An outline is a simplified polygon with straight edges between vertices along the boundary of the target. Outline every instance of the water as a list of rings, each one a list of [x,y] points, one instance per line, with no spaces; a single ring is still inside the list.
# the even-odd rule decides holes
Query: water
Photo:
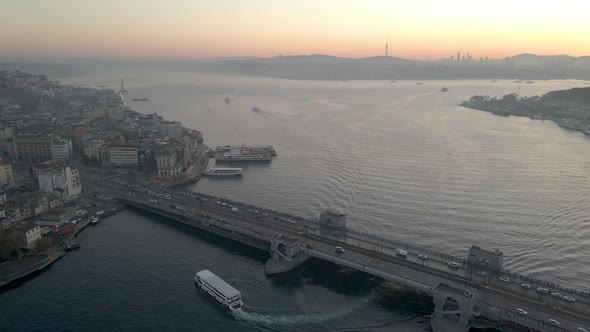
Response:
[[[203,132],[208,146],[231,144],[273,144],[279,155],[270,164],[245,164],[242,179],[203,179],[191,189],[314,218],[324,208],[336,208],[348,213],[350,227],[462,256],[473,243],[489,248],[501,248],[505,254],[505,265],[514,271],[588,290],[589,257],[583,253],[590,241],[590,203],[589,198],[590,140],[581,134],[564,130],[552,122],[510,117],[506,118],[455,106],[476,93],[497,96],[518,91],[519,85],[511,81],[424,81],[422,86],[406,81],[391,83],[384,81],[316,82],[149,71],[120,73],[107,71],[65,81],[117,87],[121,76],[125,77],[130,99],[136,95],[149,96],[149,102],[130,102],[130,106],[144,113],[156,112]],[[418,317],[431,312],[430,300],[414,292],[316,261],[287,276],[266,278],[263,273],[264,253],[233,245],[129,210],[82,234],[82,249],[65,257],[45,273],[0,297],[0,303],[12,303],[5,327],[33,314],[41,318],[28,328],[43,326],[71,329],[118,329],[291,330],[398,330],[419,331],[425,326]],[[193,287],[190,276],[200,268],[209,268],[242,291],[246,306],[236,317],[218,313]],[[531,95],[582,85],[579,81],[543,81],[520,86],[520,95]],[[449,87],[449,93],[440,93],[441,86]]]

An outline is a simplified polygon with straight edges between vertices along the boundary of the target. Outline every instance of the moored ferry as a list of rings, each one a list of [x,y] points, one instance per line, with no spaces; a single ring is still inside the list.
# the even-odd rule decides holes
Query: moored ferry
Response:
[[[233,287],[223,280],[208,270],[202,270],[196,274],[194,279],[197,286],[209,294],[214,299],[218,302],[225,308],[232,311],[241,308],[243,304],[241,300],[241,293]]]
[[[272,145],[262,146],[243,146],[238,147],[228,145],[224,146],[218,146],[215,151],[213,157],[218,161],[268,161],[272,160],[272,157],[276,156],[276,152]]]
[[[242,174],[242,168],[210,168],[204,171],[203,170],[203,175],[210,176],[241,176]]]

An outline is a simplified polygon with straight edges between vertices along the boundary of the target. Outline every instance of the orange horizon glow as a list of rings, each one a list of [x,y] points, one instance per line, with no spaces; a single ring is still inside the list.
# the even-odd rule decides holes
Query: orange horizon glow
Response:
[[[279,55],[323,54],[354,58],[384,55],[386,41],[389,45],[389,55],[408,59],[431,60],[455,56],[459,50],[462,55],[471,54],[474,58],[487,57],[494,59],[525,53],[545,55],[566,54],[573,56],[590,55],[590,21],[585,18],[590,8],[586,1],[564,0],[558,4],[523,0],[519,1],[497,0],[492,3],[462,0],[435,1],[431,0],[418,0],[411,2],[389,0],[355,1],[258,0],[244,1],[221,0],[213,1],[179,1],[146,0],[139,3],[113,0],[93,1],[62,0],[50,1],[23,0],[0,5],[5,17],[0,22],[0,57],[87,57],[110,58],[165,58],[184,59],[247,56],[268,57]]]

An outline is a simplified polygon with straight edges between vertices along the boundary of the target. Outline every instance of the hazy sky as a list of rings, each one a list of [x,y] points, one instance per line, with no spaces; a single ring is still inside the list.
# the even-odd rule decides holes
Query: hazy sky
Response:
[[[85,56],[114,58],[145,57],[197,58],[227,56],[274,56],[278,54],[326,54],[349,57],[383,55],[385,40],[389,41],[389,55],[418,59],[434,59],[462,53],[497,58],[520,53],[590,55],[590,0],[404,0],[209,0],[0,0],[0,56],[71,57]]]

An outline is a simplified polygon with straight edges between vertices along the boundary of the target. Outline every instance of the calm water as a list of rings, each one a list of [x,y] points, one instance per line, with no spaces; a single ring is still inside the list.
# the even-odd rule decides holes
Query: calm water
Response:
[[[590,257],[585,252],[590,240],[590,140],[581,134],[563,130],[553,123],[513,117],[506,118],[458,107],[457,103],[475,94],[498,96],[519,91],[518,83],[479,81],[434,81],[389,83],[381,81],[317,82],[156,72],[132,73],[108,72],[67,80],[66,82],[116,86],[120,76],[125,76],[130,98],[148,95],[149,102],[130,102],[130,106],[144,113],[156,112],[203,132],[208,146],[231,144],[274,144],[279,156],[272,163],[245,165],[242,179],[228,180],[202,179],[192,189],[315,218],[323,208],[337,208],[349,214],[350,227],[464,256],[472,243],[505,251],[505,264],[514,271],[589,290]],[[48,271],[20,287],[0,295],[0,304],[11,303],[8,318],[0,323],[10,327],[25,317],[36,316],[22,328],[106,329],[301,330],[399,330],[418,331],[425,327],[418,316],[431,312],[429,299],[409,291],[316,261],[289,275],[278,278],[265,278],[263,271],[266,254],[220,241],[129,210],[82,234],[82,249],[65,257]],[[220,313],[195,291],[190,278],[195,271],[206,266],[242,290],[246,305],[243,313],[234,318]],[[578,81],[542,81],[520,86],[521,96],[581,85]],[[439,92],[442,85],[450,88],[448,93]]]

